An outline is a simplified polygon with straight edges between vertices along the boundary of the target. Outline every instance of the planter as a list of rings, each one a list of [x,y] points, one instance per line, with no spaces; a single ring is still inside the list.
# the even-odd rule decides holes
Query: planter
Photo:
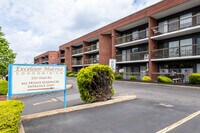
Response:
[[[0,101],[3,101],[7,100],[7,95],[0,95]]]

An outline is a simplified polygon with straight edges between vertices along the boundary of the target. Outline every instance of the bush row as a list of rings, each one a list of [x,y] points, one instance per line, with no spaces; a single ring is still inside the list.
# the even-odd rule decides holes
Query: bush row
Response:
[[[194,74],[190,74],[189,77],[189,83],[194,84],[200,84],[200,73],[192,73]]]
[[[7,101],[1,101],[0,104],[0,133],[19,133],[19,127],[20,117],[23,107],[24,109],[24,104],[20,101],[14,100],[11,100]]]
[[[77,77],[77,74],[74,73],[70,71],[67,71],[67,76],[70,77]]]
[[[8,90],[8,82],[5,80],[0,80],[0,95],[6,95]]]

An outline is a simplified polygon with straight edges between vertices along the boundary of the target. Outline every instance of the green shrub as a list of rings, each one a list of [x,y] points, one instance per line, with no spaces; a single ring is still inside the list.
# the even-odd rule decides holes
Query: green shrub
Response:
[[[130,76],[130,80],[136,80],[136,77],[134,76]]]
[[[7,101],[1,101],[0,104],[0,133],[18,133],[19,131],[19,127],[20,117],[23,107],[24,109],[24,105],[21,101],[13,100],[9,100]]]
[[[77,74],[73,73],[71,73],[67,76],[70,77],[77,77]]]
[[[104,101],[110,99],[114,94],[114,90],[112,86],[112,82],[114,81],[114,74],[112,70],[109,66],[105,65],[91,65],[91,66],[84,68],[82,68],[79,72],[77,76],[77,82],[80,95],[82,100],[86,102]]]
[[[5,80],[0,80],[0,95],[6,95],[8,90],[8,82]]]
[[[157,79],[158,82],[165,83],[172,83],[172,79],[168,78],[170,77],[162,76],[158,76]]]
[[[67,76],[72,73],[71,71],[67,71]]]
[[[200,73],[193,73],[189,75],[189,83],[194,84],[200,84]]]
[[[115,79],[123,79],[123,76],[122,75],[118,73],[118,74],[115,75]]]
[[[149,76],[144,76],[142,79],[142,81],[148,82],[152,80],[151,79]]]

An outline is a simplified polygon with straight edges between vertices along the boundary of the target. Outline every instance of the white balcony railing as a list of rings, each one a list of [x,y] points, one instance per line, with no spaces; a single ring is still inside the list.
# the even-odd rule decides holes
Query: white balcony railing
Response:
[[[143,39],[148,37],[148,30],[144,30],[136,32],[135,32],[131,34],[126,35],[119,37],[116,38],[116,45],[129,42],[141,39]]]
[[[152,28],[154,35],[154,36],[163,34],[171,32],[176,31],[187,28],[192,27],[199,25],[200,25],[200,14],[195,15],[190,17],[186,17],[182,19],[177,19],[177,20],[166,23]]]

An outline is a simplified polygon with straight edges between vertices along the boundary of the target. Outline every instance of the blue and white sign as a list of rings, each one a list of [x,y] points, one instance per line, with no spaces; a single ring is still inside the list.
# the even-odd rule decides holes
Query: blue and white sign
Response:
[[[10,64],[9,67],[9,78],[8,95],[8,99],[10,99],[10,97],[14,95],[27,94],[33,94],[51,92],[64,91],[64,105],[66,108],[66,66],[64,65],[47,65],[19,64]]]

